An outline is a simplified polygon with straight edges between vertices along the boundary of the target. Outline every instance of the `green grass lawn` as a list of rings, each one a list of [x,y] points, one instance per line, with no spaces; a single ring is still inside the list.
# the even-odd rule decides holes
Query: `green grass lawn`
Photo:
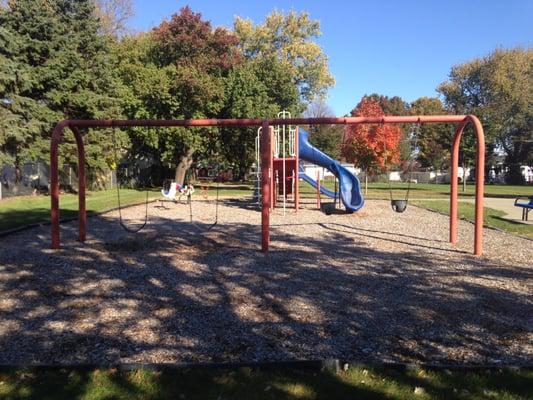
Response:
[[[410,197],[414,199],[448,199],[450,194],[450,184],[411,184],[410,191]],[[486,197],[507,198],[515,198],[521,196],[533,196],[533,185],[490,185],[486,184],[484,192]],[[364,189],[364,183],[362,183],[362,189],[364,197],[370,199],[382,199],[387,200],[390,198],[389,191],[389,185],[386,183],[369,183],[368,188],[368,192],[365,196]],[[227,195],[233,195],[252,196],[253,185],[248,183],[240,185],[236,188],[232,189],[226,188],[220,190]],[[300,181],[300,193],[303,198],[314,198],[317,190],[305,181]],[[403,198],[408,187],[408,183],[391,183],[394,197]],[[468,184],[465,192],[462,191],[462,186],[459,186],[458,198],[473,198],[475,195],[475,185]],[[329,189],[334,190],[335,184],[333,178],[329,178],[321,182]],[[215,183],[211,183],[210,193],[214,191]],[[230,184],[220,184],[221,189],[225,186],[235,186]]]
[[[490,208],[484,207],[484,225],[490,227],[497,228],[509,232],[533,238],[533,226],[507,220],[502,218],[505,214],[504,212]],[[431,210],[440,212],[449,215],[449,201],[433,200],[414,200],[412,204]],[[474,204],[466,202],[458,201],[458,218],[473,221],[475,216],[475,209]]]
[[[0,232],[33,223],[44,222],[50,220],[50,196],[26,196],[10,198],[0,201]],[[86,207],[89,212],[100,212],[114,208],[118,206],[116,191],[113,190],[88,192],[86,198]],[[65,219],[72,218],[77,216],[78,203],[78,198],[76,194],[62,194],[60,197],[60,212],[61,218]],[[146,197],[146,191],[127,189],[121,189],[121,204],[128,205],[145,202]],[[159,191],[154,190],[149,192],[149,199],[160,197]]]
[[[195,189],[196,196],[201,197],[203,187],[207,187],[209,199],[214,199],[216,196],[217,187],[218,189],[220,197],[251,197],[253,194],[253,185],[249,183],[214,183],[204,184],[198,183],[194,185]]]
[[[411,184],[410,193],[410,197],[414,199],[445,199],[449,198],[450,190],[450,184]],[[510,198],[515,198],[519,196],[533,196],[533,185],[524,186],[516,185],[485,185],[485,197]],[[226,196],[251,196],[253,192],[253,185],[248,183],[235,185],[229,184],[220,184],[220,194]],[[389,199],[389,185],[386,183],[369,183],[368,192],[364,197],[370,199]],[[300,185],[300,193],[303,198],[314,198],[316,195],[316,189],[306,182],[301,180]],[[407,183],[393,183],[391,186],[394,197],[403,198],[408,187]],[[475,195],[475,185],[468,184],[466,192],[462,192],[462,186],[459,187],[459,198],[473,198]],[[335,185],[333,179],[327,179],[321,183],[329,189],[333,191]],[[214,196],[215,193],[216,183],[211,183],[209,193]],[[364,195],[364,187],[362,189]]]
[[[35,223],[50,221],[50,196],[40,195],[8,198],[0,201],[0,232]],[[116,189],[88,192],[86,198],[87,211],[99,213],[118,207]],[[60,194],[60,214],[62,219],[77,218],[78,200],[77,194]],[[125,206],[144,202],[146,198],[146,190],[121,189],[121,204]],[[252,196],[252,189],[247,185],[233,185],[227,188],[220,184],[219,197],[237,196]],[[148,192],[149,200],[161,198],[160,189],[153,189]],[[208,199],[214,199],[216,195],[216,184],[208,189]],[[200,188],[196,187],[196,198],[201,198]]]
[[[50,215],[50,196],[26,196],[6,199],[0,201],[0,232],[29,224],[49,221]],[[411,199],[417,199],[419,205],[445,212],[448,207],[439,201],[424,202],[423,199],[447,199],[449,195],[449,185],[421,184],[416,184],[411,187]],[[87,193],[87,210],[91,212],[102,212],[117,207],[116,190],[106,190]],[[208,192],[209,199],[214,199],[216,195],[216,187],[219,186],[219,197],[251,197],[253,193],[253,187],[249,184],[217,184],[211,183]],[[518,196],[533,196],[533,186],[490,185],[486,185],[485,196],[512,198]],[[488,209],[486,222],[488,226],[493,226],[513,232],[522,234],[531,235],[530,227],[525,227],[521,224],[507,222],[500,218],[503,214],[498,211]],[[77,214],[78,200],[76,194],[62,194],[60,198],[61,218],[75,218]],[[145,199],[146,194],[143,190],[121,189],[122,205],[128,205],[142,203]],[[388,185],[384,183],[373,183],[369,185],[368,199],[389,199],[389,192]],[[313,198],[317,195],[315,189],[305,182],[301,182],[301,198]],[[394,197],[401,198],[405,195],[406,184],[393,184]],[[474,185],[468,185],[466,193],[459,192],[460,198],[472,198],[474,191]],[[149,199],[160,198],[159,189],[154,189],[149,192]],[[196,185],[196,193],[193,198],[201,199],[202,195],[200,185]],[[332,178],[325,181],[326,187],[333,189],[334,185]],[[465,218],[470,219],[470,214],[465,210]],[[462,205],[463,209],[468,209],[469,205]]]
[[[413,399],[495,399],[509,400],[531,399],[533,386],[533,372],[522,370],[483,370],[472,372],[443,370],[432,371],[416,368],[403,370],[383,368],[366,368],[358,367],[339,374],[309,370],[293,370],[263,371],[246,368],[227,370],[212,370],[198,369],[175,371],[155,371],[137,370],[126,372],[111,370],[80,371],[75,369],[63,368],[44,372],[18,370],[0,373],[0,399],[82,399],[86,400],[123,399],[222,399],[226,400],[239,399],[394,399],[402,400]]]

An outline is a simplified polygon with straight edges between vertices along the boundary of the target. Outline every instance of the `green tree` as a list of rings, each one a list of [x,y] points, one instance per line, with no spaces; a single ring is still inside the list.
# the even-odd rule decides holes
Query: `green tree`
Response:
[[[221,118],[274,118],[280,110],[290,111],[292,115],[297,115],[301,107],[298,91],[291,78],[287,73],[283,64],[274,58],[261,58],[245,59],[245,63],[236,67],[231,71],[226,80],[226,87],[225,104],[221,112]],[[221,147],[226,160],[235,167],[237,178],[242,180],[255,158],[255,138],[257,134],[257,127],[252,128],[228,128],[222,129],[222,140]]]
[[[127,37],[112,46],[114,64],[120,83],[120,96],[125,117],[131,119],[167,119],[174,115],[179,115],[180,100],[176,94],[175,85],[177,77],[176,66],[170,65],[161,67],[155,64],[151,54],[155,45],[153,35],[146,33],[141,33],[135,36]],[[175,167],[175,149],[179,148],[179,141],[181,137],[177,128],[161,128],[133,127],[126,132],[122,131],[118,141],[120,156],[132,159],[151,158],[163,166]]]
[[[377,93],[371,93],[373,94],[363,96],[362,100],[363,99],[372,100],[378,102],[380,106],[383,111],[384,115],[390,115],[405,116],[410,114],[410,104],[398,96],[389,97],[385,95],[381,95]]]
[[[17,168],[24,161],[36,158],[39,154],[39,149],[34,144],[40,140],[42,132],[49,128],[53,122],[58,116],[42,103],[30,97],[34,81],[31,72],[30,67],[19,58],[23,46],[22,39],[11,30],[5,28],[7,15],[7,10],[0,9],[0,150],[0,164],[14,164]]]
[[[285,65],[286,71],[298,88],[301,98],[305,101],[309,102],[317,98],[324,96],[328,88],[334,84],[334,79],[328,70],[327,58],[320,46],[312,40],[320,35],[320,25],[318,21],[310,19],[309,14],[305,12],[299,13],[292,11],[286,14],[276,11],[268,15],[263,23],[254,26],[252,20],[236,17],[234,24],[234,31],[240,41],[240,47],[245,57],[249,59],[266,57],[275,58]]]
[[[274,117],[279,109],[287,109],[296,113],[301,109],[298,91],[284,65],[274,57],[244,58],[237,46],[237,38],[222,28],[213,29],[209,23],[186,7],[156,28],[153,32],[125,38],[115,46],[114,51],[118,71],[122,83],[125,114],[130,118],[213,118]],[[236,169],[237,177],[242,179],[253,161],[255,129],[243,128],[203,129],[177,128],[159,130],[143,128],[135,128],[130,131],[133,152],[144,154],[148,153],[156,157],[166,166],[175,167],[175,180],[182,181],[193,160],[225,158]]]
[[[294,83],[292,78],[286,68],[286,63],[278,60],[273,56],[245,59],[246,64],[251,64],[254,73],[266,88],[270,103],[274,103],[277,107],[278,112],[282,110],[290,111],[293,116],[299,115],[303,109],[303,104],[300,98],[298,88]]]
[[[533,89],[532,69],[533,65],[533,49],[513,48],[515,49],[498,49],[485,57],[476,59],[453,67],[449,75],[449,79],[438,87],[438,91],[444,96],[445,104],[456,113],[470,113],[479,116],[484,126],[487,141],[504,152],[511,182],[519,182],[523,180],[520,170],[520,165],[530,159],[533,148],[533,110],[531,96]]]
[[[417,159],[420,163],[422,167],[427,167],[439,170],[446,167],[449,161],[452,142],[453,131],[448,124],[422,124],[419,128],[418,132],[417,143]],[[421,97],[411,103],[410,108],[411,115],[442,115],[447,114],[447,111],[439,98],[435,97]]]
[[[225,79],[233,67],[242,63],[243,59],[237,46],[238,40],[236,36],[222,28],[212,29],[210,22],[202,20],[201,14],[192,12],[189,7],[184,7],[168,21],[163,21],[153,32],[153,46],[150,52],[150,57],[157,68],[175,68],[175,79],[168,91],[179,103],[176,109],[157,110],[158,118],[213,118],[219,115],[225,103]],[[194,159],[194,154],[212,135],[213,129],[198,129],[177,128],[171,136],[172,140],[160,140],[158,150],[163,154],[163,158],[176,168],[175,178],[176,182],[183,182],[186,173]]]
[[[223,116],[229,118],[240,118],[244,117],[255,118],[266,118],[275,116],[279,107],[268,97],[268,89],[258,76],[251,63],[247,63],[232,70],[226,81],[226,103],[222,111]],[[226,159],[236,167],[236,178],[240,180],[244,179],[246,171],[254,161],[255,149],[255,139],[257,132],[257,127],[245,128],[222,128],[222,149]]]
[[[99,21],[94,15],[94,3],[90,0],[10,0],[6,10],[0,11],[3,40],[9,39],[9,45],[0,47],[0,54],[10,61],[2,64],[0,97],[13,96],[13,105],[8,111],[13,122],[7,127],[3,125],[4,132],[2,136],[17,136],[17,143],[14,158],[20,161],[35,159],[48,152],[50,133],[54,123],[61,119],[87,119],[117,116],[120,110],[115,94],[115,78],[109,65],[108,50],[106,40],[98,35]],[[110,145],[105,135],[99,132],[87,137],[87,162],[90,167],[99,168],[105,166],[105,149]],[[75,146],[67,135],[60,153],[63,162],[70,162],[76,157]]]

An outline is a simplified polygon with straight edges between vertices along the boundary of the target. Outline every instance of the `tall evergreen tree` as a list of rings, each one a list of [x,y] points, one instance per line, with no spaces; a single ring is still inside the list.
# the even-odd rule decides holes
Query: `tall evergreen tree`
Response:
[[[36,88],[40,86],[39,80],[28,60],[40,57],[39,47],[28,51],[29,43],[32,39],[30,31],[14,24],[14,16],[9,8],[0,8],[0,144],[1,148],[0,157],[0,164],[8,163],[13,164],[18,168],[22,162],[39,157],[44,150],[41,136],[43,132],[51,127],[54,120],[58,119],[59,115],[51,110],[40,97],[35,96]],[[44,20],[47,16],[45,10],[39,14]],[[46,32],[40,32],[45,41],[48,37]]]
[[[11,158],[23,160],[47,157],[50,134],[54,123],[61,119],[86,119],[119,116],[120,105],[117,99],[115,78],[110,64],[106,39],[98,34],[99,21],[95,16],[93,0],[9,0],[7,9],[0,11],[2,31],[0,41],[10,40],[10,46],[0,46],[0,53],[11,62],[2,65],[0,76],[0,97],[13,96],[13,103],[9,111],[11,119],[22,121],[17,124],[3,127],[2,136],[12,137],[15,130],[18,143]],[[105,166],[105,153],[109,146],[108,134],[97,132],[87,136],[87,161],[90,167],[100,168]],[[66,145],[61,146],[61,155],[64,162],[71,162],[75,156],[75,146],[67,136]]]

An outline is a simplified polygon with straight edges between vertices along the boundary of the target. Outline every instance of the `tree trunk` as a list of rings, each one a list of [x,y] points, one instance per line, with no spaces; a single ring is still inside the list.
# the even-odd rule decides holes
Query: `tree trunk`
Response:
[[[234,170],[236,173],[233,177],[234,180],[244,182],[245,180],[247,169],[248,171],[246,159],[246,155],[242,154],[244,155],[241,155],[241,158],[237,165],[237,171]]]
[[[175,173],[175,181],[179,184],[183,186],[186,173],[192,164],[193,160],[194,150],[192,149],[188,149],[185,155],[181,159],[176,168]]]
[[[365,170],[365,197],[367,197],[368,193],[368,174]]]

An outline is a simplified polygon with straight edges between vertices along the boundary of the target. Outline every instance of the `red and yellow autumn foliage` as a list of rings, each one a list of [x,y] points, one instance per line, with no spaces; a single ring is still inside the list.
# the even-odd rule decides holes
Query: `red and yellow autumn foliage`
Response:
[[[353,162],[356,166],[361,168],[365,171],[372,173],[384,172],[390,165],[398,164],[400,160],[400,151],[399,146],[402,134],[401,130],[398,126],[390,125],[362,124],[360,125],[351,125],[346,127],[344,139],[342,144],[341,153],[344,158],[349,162]],[[364,98],[350,114],[354,117],[383,117],[384,113],[378,101],[368,98]]]

